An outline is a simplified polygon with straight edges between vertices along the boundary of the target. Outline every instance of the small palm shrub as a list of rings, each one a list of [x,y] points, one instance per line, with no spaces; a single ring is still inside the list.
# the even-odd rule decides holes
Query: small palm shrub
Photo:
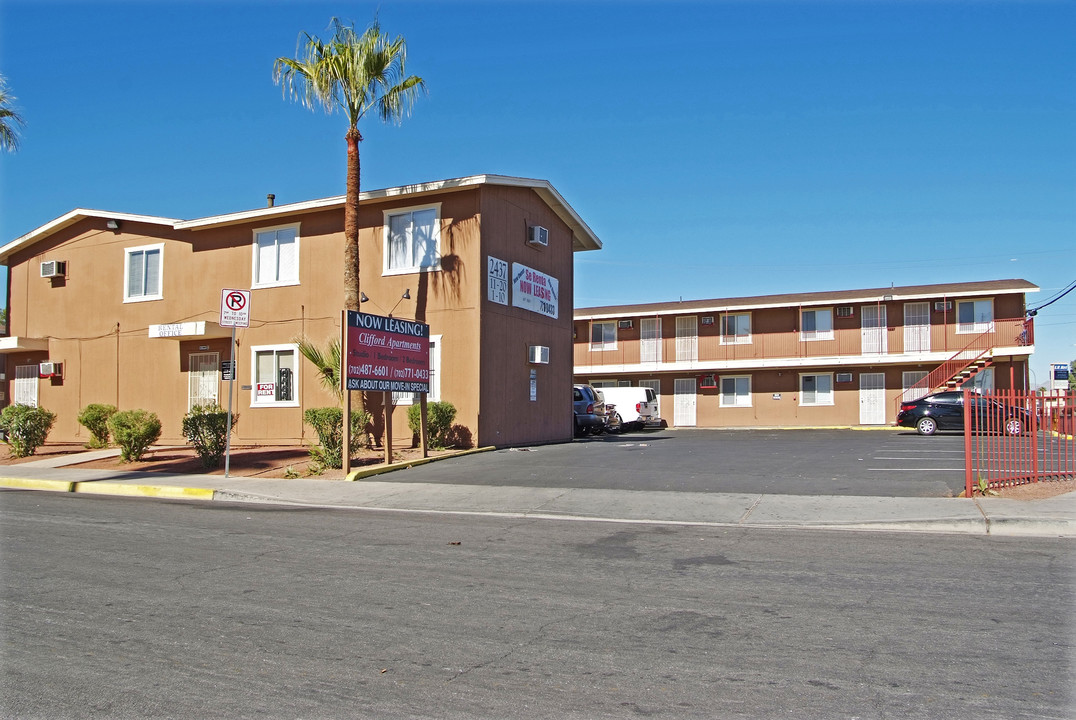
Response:
[[[343,464],[343,428],[342,424],[343,410],[338,407],[308,408],[304,413],[304,421],[313,427],[319,438],[319,445],[310,449],[310,455],[315,462],[326,468],[341,468]],[[364,442],[364,430],[370,419],[369,413],[353,410],[351,414],[351,432],[350,453],[354,454]]]
[[[92,439],[86,445],[90,448],[103,448],[108,446],[109,440],[108,420],[117,410],[116,406],[108,404],[93,403],[88,405],[81,410],[77,418],[78,422],[89,430]]]
[[[228,426],[228,412],[214,404],[205,406],[195,405],[188,414],[184,416],[182,423],[182,433],[187,440],[194,445],[196,451],[206,469],[219,467],[226,451],[229,431]],[[231,427],[233,431],[238,421],[238,415],[233,413]]]
[[[452,403],[441,401],[427,403],[427,430],[430,446],[439,449],[453,446],[450,436],[457,410]],[[418,435],[421,430],[421,405],[413,404],[408,410],[408,421],[409,427],[414,435]]]
[[[9,445],[11,457],[27,457],[35,454],[37,448],[44,444],[56,418],[55,414],[43,408],[18,404],[5,407],[0,414],[0,428],[4,433],[4,441]]]
[[[159,439],[161,432],[161,423],[156,414],[145,410],[138,409],[117,412],[110,417],[107,424],[113,439],[120,448],[122,462],[138,461],[153,443]]]

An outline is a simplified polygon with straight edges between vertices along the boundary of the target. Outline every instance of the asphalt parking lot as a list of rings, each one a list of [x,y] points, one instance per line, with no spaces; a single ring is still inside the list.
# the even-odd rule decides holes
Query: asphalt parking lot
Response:
[[[918,497],[957,496],[964,488],[963,436],[957,433],[923,437],[910,430],[723,430],[679,429],[636,432],[619,435],[590,437],[563,444],[500,450],[447,460],[384,476],[385,481],[444,483],[479,485],[697,492]]]

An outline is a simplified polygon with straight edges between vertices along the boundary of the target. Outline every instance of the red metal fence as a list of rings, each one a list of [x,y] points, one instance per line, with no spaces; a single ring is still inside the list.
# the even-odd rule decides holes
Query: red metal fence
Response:
[[[965,496],[971,497],[976,490],[1011,486],[1043,481],[1052,481],[1076,477],[1076,393],[1046,396],[1009,391],[983,394],[964,389]]]

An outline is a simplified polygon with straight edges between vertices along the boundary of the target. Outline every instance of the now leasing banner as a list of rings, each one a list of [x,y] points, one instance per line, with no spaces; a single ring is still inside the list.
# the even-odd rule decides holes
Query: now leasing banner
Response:
[[[559,296],[559,283],[556,278],[518,263],[512,263],[512,305],[521,308],[556,319],[558,318]]]
[[[348,390],[429,393],[429,324],[352,311],[348,311],[345,354],[347,385]]]

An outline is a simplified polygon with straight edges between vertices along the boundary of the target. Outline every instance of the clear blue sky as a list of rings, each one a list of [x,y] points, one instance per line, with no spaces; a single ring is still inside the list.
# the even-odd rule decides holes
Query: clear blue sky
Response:
[[[409,70],[426,78],[430,92],[400,128],[369,119],[362,125],[362,184],[369,189],[485,172],[550,180],[603,240],[605,250],[577,255],[575,306],[1012,278],[1024,278],[1043,288],[1029,303],[1044,302],[1076,279],[1076,2],[392,2],[51,2],[47,0],[0,0],[0,64],[27,124],[19,153],[0,156],[0,243],[5,243],[77,207],[186,218],[260,207],[270,191],[281,204],[343,194],[346,121],[285,101],[270,77],[274,57],[294,54],[300,30],[323,35],[333,14],[364,28],[379,10],[384,30],[407,37]],[[1075,291],[1039,314],[1033,373],[1044,383],[1049,363],[1076,359]]]

